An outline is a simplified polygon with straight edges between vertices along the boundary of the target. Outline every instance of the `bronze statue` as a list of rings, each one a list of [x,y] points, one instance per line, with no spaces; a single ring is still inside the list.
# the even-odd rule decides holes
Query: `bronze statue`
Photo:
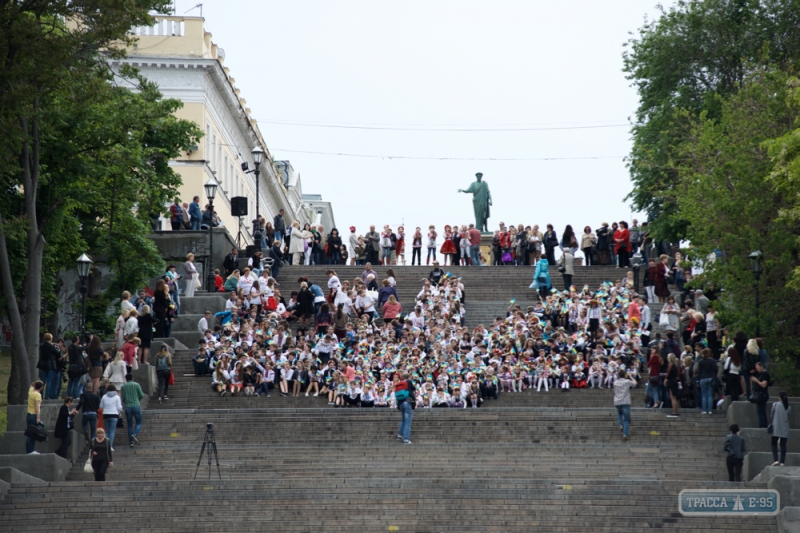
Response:
[[[471,184],[469,188],[465,190],[459,189],[458,192],[473,194],[473,203],[475,219],[475,227],[480,231],[485,233],[488,232],[488,219],[490,215],[490,207],[492,203],[491,195],[489,189],[488,184],[482,180],[483,173],[476,173],[476,181]]]

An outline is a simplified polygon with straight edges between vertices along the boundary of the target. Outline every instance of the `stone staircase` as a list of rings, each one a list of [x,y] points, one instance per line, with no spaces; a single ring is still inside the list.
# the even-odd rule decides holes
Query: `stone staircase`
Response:
[[[415,410],[411,447],[394,439],[399,417],[395,410],[262,409],[150,410],[145,413],[141,445],[132,449],[118,444],[108,482],[95,484],[76,464],[66,482],[53,482],[45,486],[13,485],[0,507],[3,531],[40,531],[44,512],[49,529],[84,531],[99,528],[127,531],[270,531],[306,532],[398,531],[579,532],[596,531],[637,532],[651,528],[677,532],[776,532],[775,518],[683,518],[677,511],[677,494],[684,488],[727,488],[723,454],[716,453],[726,425],[724,418],[689,415],[675,421],[642,409],[634,409],[630,442],[621,441],[613,408],[562,409],[529,407],[491,410]],[[192,481],[207,422],[214,423],[222,480],[218,480],[215,464],[209,481],[206,457],[200,462],[199,481]],[[750,487],[764,488],[764,483],[748,483]]]
[[[40,531],[43,527],[74,532],[102,529],[137,532],[247,531],[326,532],[384,531],[419,532],[638,532],[652,528],[673,532],[776,532],[775,517],[682,517],[678,512],[678,492],[692,488],[729,488],[721,444],[728,422],[723,415],[703,416],[696,411],[681,411],[680,419],[666,419],[666,412],[644,409],[644,384],[633,391],[631,440],[621,440],[610,389],[507,393],[477,409],[416,409],[410,447],[394,439],[399,421],[396,409],[332,409],[322,397],[220,397],[211,391],[209,377],[194,377],[191,363],[200,335],[196,326],[204,311],[224,308],[224,296],[201,293],[182,301],[182,313],[173,326],[173,338],[164,340],[173,353],[176,384],[170,389],[170,399],[145,411],[140,447],[125,447],[125,430],[118,431],[114,466],[105,483],[97,483],[82,471],[85,450],[64,481],[41,484],[14,483],[0,504],[2,531]],[[481,268],[454,267],[446,269],[465,278],[468,325],[491,322],[495,316],[504,316],[511,297],[524,307],[536,297],[529,288],[532,268],[516,267]],[[401,303],[412,302],[430,267],[396,267]],[[209,481],[207,456],[202,457],[197,481],[193,481],[207,422],[214,424],[222,479],[218,480],[215,463]],[[592,287],[625,275],[625,271],[607,267],[576,267],[574,285]],[[326,267],[290,267],[282,270],[279,280],[287,297],[301,274],[324,286]],[[363,267],[337,267],[341,279],[354,279]],[[766,482],[748,482],[746,487],[766,489]],[[550,274],[560,290],[560,277],[554,267]]]

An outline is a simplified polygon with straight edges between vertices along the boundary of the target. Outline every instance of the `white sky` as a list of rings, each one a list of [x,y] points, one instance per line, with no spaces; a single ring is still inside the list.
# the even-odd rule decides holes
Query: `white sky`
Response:
[[[272,124],[266,121],[361,125],[408,128],[551,128],[626,125],[639,100],[622,71],[623,42],[642,25],[645,16],[656,17],[655,0],[574,1],[351,1],[203,0],[203,15],[214,42],[226,51],[226,61],[275,159],[288,159],[301,174],[304,193],[318,193],[332,203],[338,227],[346,235],[351,224],[362,234],[369,224],[412,227],[474,222],[471,196],[455,192],[469,186],[478,170],[483,173],[493,195],[490,230],[500,223],[553,224],[559,234],[568,222],[580,233],[582,226],[633,218],[629,205],[623,199],[631,187],[623,158],[631,149],[628,126],[534,131],[398,131],[312,127]],[[448,161],[353,157],[300,153],[296,151],[457,159]],[[569,159],[508,161],[465,161],[458,158]],[[198,0],[177,0],[177,14],[182,15]]]

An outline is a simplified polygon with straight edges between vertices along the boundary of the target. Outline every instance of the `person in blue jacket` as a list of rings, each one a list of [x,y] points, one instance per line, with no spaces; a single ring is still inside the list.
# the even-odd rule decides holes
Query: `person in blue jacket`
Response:
[[[195,196],[189,207],[189,213],[191,220],[192,230],[196,231],[200,231],[201,219],[202,216],[201,211],[199,204],[199,196]]]
[[[537,262],[535,269],[532,284],[528,287],[539,291],[542,300],[544,300],[550,292],[551,284],[549,273],[549,264],[547,259],[543,258]]]

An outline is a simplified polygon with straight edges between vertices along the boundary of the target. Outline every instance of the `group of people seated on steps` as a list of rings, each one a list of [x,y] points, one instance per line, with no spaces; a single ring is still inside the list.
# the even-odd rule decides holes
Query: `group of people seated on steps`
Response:
[[[528,389],[540,391],[611,387],[621,368],[636,379],[646,367],[650,333],[650,311],[626,281],[605,282],[593,290],[588,287],[552,290],[533,305],[524,308],[512,300],[504,317],[497,317],[492,323],[472,328],[465,327],[466,291],[463,282],[435,264],[407,314],[397,301],[394,275],[378,283],[378,275],[369,266],[354,280],[340,280],[333,269],[327,272],[328,281],[318,284],[304,277],[297,280],[299,287],[286,301],[274,279],[267,279],[265,293],[259,287],[231,292],[225,310],[205,314],[199,349],[193,361],[196,375],[211,375],[213,391],[220,395],[287,396],[324,396],[332,407],[394,407],[393,389],[403,372],[409,372],[417,390],[417,407],[477,408],[504,393],[520,393]],[[211,326],[214,314],[220,323]]]

